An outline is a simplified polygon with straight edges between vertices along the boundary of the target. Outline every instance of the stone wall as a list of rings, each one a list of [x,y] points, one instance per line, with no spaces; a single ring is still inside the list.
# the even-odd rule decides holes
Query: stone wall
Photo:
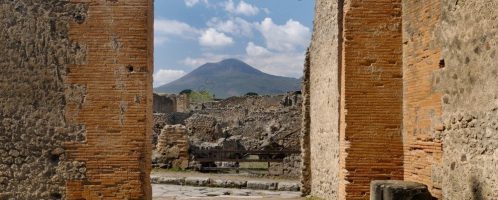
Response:
[[[164,95],[159,95],[154,93],[153,96],[153,112],[156,113],[167,113],[176,112],[176,98]]]
[[[341,1],[318,1],[312,47],[310,51],[310,90],[303,95],[310,94],[310,143],[311,161],[305,168],[311,166],[311,177],[304,176],[303,184],[311,180],[311,194],[326,199],[368,199],[368,183],[375,179],[402,179],[426,184],[436,199],[498,199],[496,171],[498,167],[498,121],[497,67],[496,60],[498,3],[492,0],[476,1],[443,0],[425,1],[403,0],[403,26],[401,26],[401,1],[364,1],[346,0],[342,8]],[[339,135],[316,134],[327,130],[327,124],[335,122],[340,117]],[[321,39],[335,36],[329,32],[337,29],[344,41],[338,40],[338,44]],[[334,103],[324,104],[328,97],[339,97],[339,109]],[[324,24],[328,20],[332,20],[341,13],[345,16],[339,22]],[[326,69],[321,63],[337,58],[342,62],[329,63]],[[326,144],[337,146],[341,149],[338,154]],[[314,155],[315,152],[333,152],[326,155]],[[334,85],[340,88],[340,95],[333,89]],[[303,136],[306,137],[307,127],[303,126]],[[327,141],[330,137],[341,141]],[[332,73],[333,77],[321,77]],[[332,7],[335,2],[341,6]],[[334,184],[331,188],[323,187]]]
[[[162,130],[158,138],[157,148],[153,153],[153,162],[157,167],[166,168],[178,168],[185,169],[188,167],[189,157],[189,148],[187,132],[185,125],[166,125]]]
[[[144,0],[126,1],[44,1],[21,0],[0,2],[0,69],[0,136],[0,199],[150,199],[151,193],[149,178],[150,164],[150,139],[152,114],[152,1]]]
[[[311,173],[311,195],[323,197],[327,197],[330,199],[338,199],[339,171],[339,98],[339,86],[337,85],[339,78],[339,71],[338,67],[340,63],[339,53],[341,33],[339,26],[342,14],[337,11],[343,7],[337,1],[323,0],[317,0],[313,34],[310,49],[310,74],[309,78],[310,86],[309,92],[310,104],[310,154],[311,156],[309,165]]]
[[[443,126],[441,133],[443,138],[442,179],[442,191],[444,199],[498,199],[498,138],[498,64],[497,60],[498,42],[498,2],[494,0],[480,0],[468,1],[442,0],[442,7],[440,40],[442,44],[442,56],[445,62],[445,66],[435,78],[434,83],[437,89],[442,95],[442,118]]]
[[[157,94],[154,93],[153,98],[153,109],[154,113],[162,113],[183,112],[188,112],[189,108],[189,98],[187,94],[182,94],[178,95],[174,94],[165,94],[161,95]]]

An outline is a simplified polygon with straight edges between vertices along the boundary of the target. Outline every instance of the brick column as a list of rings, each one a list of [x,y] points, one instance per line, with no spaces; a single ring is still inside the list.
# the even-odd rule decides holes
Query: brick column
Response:
[[[340,174],[339,199],[369,199],[369,185],[372,180],[393,179],[403,179],[403,151],[401,131],[402,119],[402,51],[401,16],[401,0],[346,0],[344,6],[342,60],[341,78],[340,131]]]
[[[64,84],[86,88],[82,104],[68,104],[66,109],[68,122],[83,125],[86,130],[84,142],[67,142],[66,146],[68,159],[83,163],[86,167],[85,178],[78,180],[68,180],[67,185],[67,199],[151,199],[151,192],[149,176],[151,164],[152,92],[152,75],[153,71],[152,60],[153,44],[152,46],[153,23],[152,0],[109,0],[105,1],[93,0],[73,0],[69,3],[80,3],[84,5],[81,12],[72,13],[75,19],[69,25],[69,39],[86,48],[86,56],[84,62],[69,66],[67,78]]]

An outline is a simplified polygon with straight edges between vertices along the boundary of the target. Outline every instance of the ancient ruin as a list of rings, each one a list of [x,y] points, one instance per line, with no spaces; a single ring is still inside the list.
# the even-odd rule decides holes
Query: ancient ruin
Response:
[[[498,81],[497,62],[498,2],[493,0],[317,0],[313,36],[306,63],[303,91],[303,119],[293,121],[302,125],[301,137],[303,193],[322,199],[370,199],[370,183],[375,180],[403,180],[425,185],[435,199],[498,199]],[[17,0],[0,2],[0,182],[0,199],[151,199],[150,181],[153,116],[152,72],[153,52],[153,0],[113,0],[99,1],[53,0],[49,1]],[[258,135],[249,146],[265,146],[257,140],[272,137],[268,135]],[[276,143],[283,146],[291,143]]]
[[[154,93],[153,98],[153,112],[156,113],[162,113],[183,112],[188,112],[190,103],[187,95],[185,94],[164,94],[160,95]]]
[[[301,96],[299,92],[293,92],[286,95],[268,96],[251,96],[231,97],[225,100],[192,104],[188,112],[154,113],[154,138],[160,137],[152,142],[156,152],[165,147],[160,141],[165,128],[169,125],[185,125],[187,130],[184,136],[188,138],[191,165],[195,165],[197,161],[203,163],[219,161],[236,162],[236,160],[252,162],[257,160],[246,159],[247,155],[258,154],[262,162],[270,162],[270,174],[296,177],[300,176],[300,164],[299,147],[300,143],[299,139],[301,128],[300,124],[301,114]],[[155,166],[167,166],[176,167],[159,161],[166,159],[158,152],[157,156],[153,155]],[[239,155],[236,159],[234,154]]]
[[[149,178],[151,150],[150,139],[152,123],[152,42],[152,0],[122,1],[47,1],[18,0],[12,1],[0,1],[0,170],[0,199],[150,199],[151,189]]]
[[[497,108],[496,101],[496,56],[498,3],[492,0],[474,1],[433,0],[429,1],[394,0],[366,1],[349,0],[342,1],[317,0],[313,39],[309,52],[309,61],[305,70],[303,136],[303,192],[326,199],[369,199],[370,182],[374,180],[397,179],[426,184],[433,197],[440,199],[496,199],[498,195],[498,177],[495,172],[498,168],[498,135],[495,121]]]

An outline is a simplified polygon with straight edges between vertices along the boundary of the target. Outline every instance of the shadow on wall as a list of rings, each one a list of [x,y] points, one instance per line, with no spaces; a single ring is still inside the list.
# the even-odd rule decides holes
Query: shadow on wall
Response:
[[[480,181],[474,176],[472,176],[470,181],[472,192],[471,190],[472,194],[473,200],[484,200],[484,198],[482,192],[482,187]]]

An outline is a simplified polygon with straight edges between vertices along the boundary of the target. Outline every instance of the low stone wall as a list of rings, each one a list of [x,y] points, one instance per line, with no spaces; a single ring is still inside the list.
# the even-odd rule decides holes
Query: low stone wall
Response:
[[[210,187],[233,188],[263,190],[293,191],[300,191],[300,184],[295,182],[275,181],[244,180],[215,179],[206,177],[170,177],[152,176],[151,179],[152,184],[180,185],[194,186],[199,187]]]
[[[153,153],[153,162],[154,166],[158,167],[177,168],[185,169],[188,167],[189,157],[188,150],[189,148],[188,139],[185,126],[181,125],[166,125],[162,130],[160,135],[159,135],[157,148]]]

